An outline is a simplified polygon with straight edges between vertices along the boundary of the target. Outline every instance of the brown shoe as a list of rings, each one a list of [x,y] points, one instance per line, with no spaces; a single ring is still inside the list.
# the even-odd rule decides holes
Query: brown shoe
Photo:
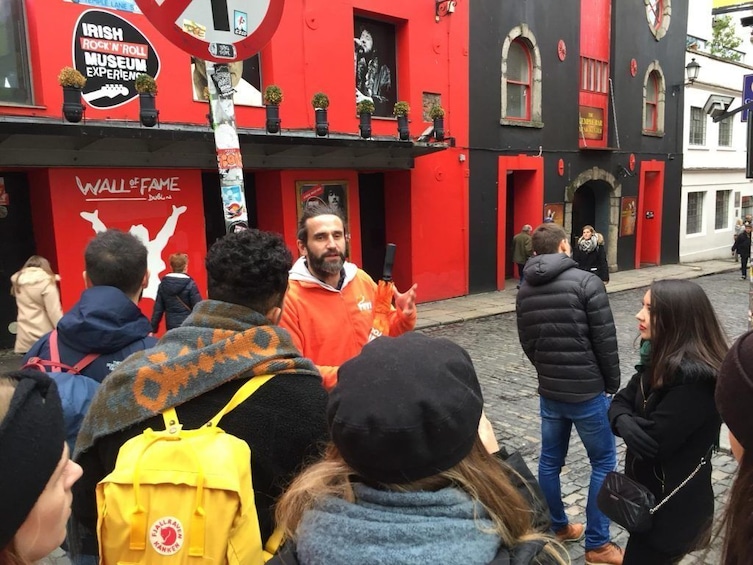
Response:
[[[555,532],[555,536],[559,542],[576,542],[582,540],[585,534],[585,527],[583,524],[575,523],[571,523]]]
[[[623,565],[624,550],[616,544],[612,542],[608,542],[602,546],[585,552],[585,559],[586,565]]]

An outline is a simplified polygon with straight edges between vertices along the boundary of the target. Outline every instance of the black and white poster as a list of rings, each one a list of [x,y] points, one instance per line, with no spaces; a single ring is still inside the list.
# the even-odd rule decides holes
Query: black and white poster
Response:
[[[397,100],[396,67],[396,35],[395,26],[388,23],[355,16],[354,21],[354,50],[356,97],[356,103],[367,99],[372,101],[375,107],[374,116],[392,116],[394,104]]]
[[[231,79],[232,87],[234,91],[233,98],[234,105],[253,106],[262,106],[260,59],[258,54],[245,60],[228,63]],[[208,101],[208,88],[205,62],[191,57],[191,69],[194,101]]]
[[[138,74],[145,73],[157,79],[160,68],[159,58],[154,48],[144,34],[129,22],[112,13],[99,10],[88,10],[81,14],[76,24],[73,39],[73,57],[75,68],[82,73],[87,80],[83,92],[83,99],[92,107],[102,109],[112,108],[124,104],[137,97],[134,82]]]

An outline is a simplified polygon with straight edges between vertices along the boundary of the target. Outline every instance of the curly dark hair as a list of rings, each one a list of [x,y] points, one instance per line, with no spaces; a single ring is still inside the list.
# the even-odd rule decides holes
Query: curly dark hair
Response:
[[[94,286],[111,286],[119,289],[130,298],[140,292],[147,269],[147,249],[141,241],[130,233],[126,233],[116,229],[109,229],[95,235],[86,248],[84,254],[86,273]]]
[[[226,235],[214,243],[209,250],[205,262],[208,278],[208,298],[248,307],[262,314],[266,314],[271,308],[281,305],[288,285],[288,274],[292,264],[292,256],[280,234],[252,229]]]
[[[323,215],[333,215],[339,218],[343,224],[343,228],[347,233],[347,227],[345,218],[343,213],[339,207],[330,204],[315,202],[317,203],[304,203],[303,212],[300,219],[299,218],[297,237],[301,242],[306,243],[308,237],[307,220]]]

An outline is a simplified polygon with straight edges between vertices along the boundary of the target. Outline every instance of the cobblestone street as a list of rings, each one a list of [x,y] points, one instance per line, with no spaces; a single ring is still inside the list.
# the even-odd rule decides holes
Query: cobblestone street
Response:
[[[537,385],[535,371],[519,346],[514,312],[491,317],[422,330],[427,334],[449,338],[466,348],[472,356],[485,396],[487,414],[493,425],[500,441],[509,451],[520,450],[535,475],[538,463],[540,437]],[[730,339],[734,339],[747,329],[746,317],[749,283],[739,280],[737,273],[725,273],[694,279],[707,292]],[[634,316],[638,312],[645,288],[615,293],[609,295],[617,329],[623,386],[633,374],[638,355],[636,342],[637,324]],[[590,470],[587,455],[574,430],[566,465],[562,474],[562,492],[569,514],[574,521],[585,522],[585,506]],[[719,452],[713,458],[713,473],[714,487],[717,498],[717,515],[732,480],[737,464],[728,453]],[[719,564],[718,544],[714,544],[708,555],[700,552],[683,560],[683,564]],[[584,548],[582,543],[568,545],[574,565],[583,565]],[[613,539],[624,547],[628,534],[618,526],[612,525]],[[618,439],[618,465],[621,470],[624,459],[622,440]]]

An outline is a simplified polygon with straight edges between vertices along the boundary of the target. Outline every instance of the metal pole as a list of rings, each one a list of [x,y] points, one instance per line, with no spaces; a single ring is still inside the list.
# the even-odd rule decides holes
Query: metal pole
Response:
[[[233,96],[234,91],[228,64],[217,64],[207,61],[206,68],[212,124],[215,140],[222,203],[226,233],[241,231],[249,228],[247,208],[245,196],[242,160],[235,120]]]

